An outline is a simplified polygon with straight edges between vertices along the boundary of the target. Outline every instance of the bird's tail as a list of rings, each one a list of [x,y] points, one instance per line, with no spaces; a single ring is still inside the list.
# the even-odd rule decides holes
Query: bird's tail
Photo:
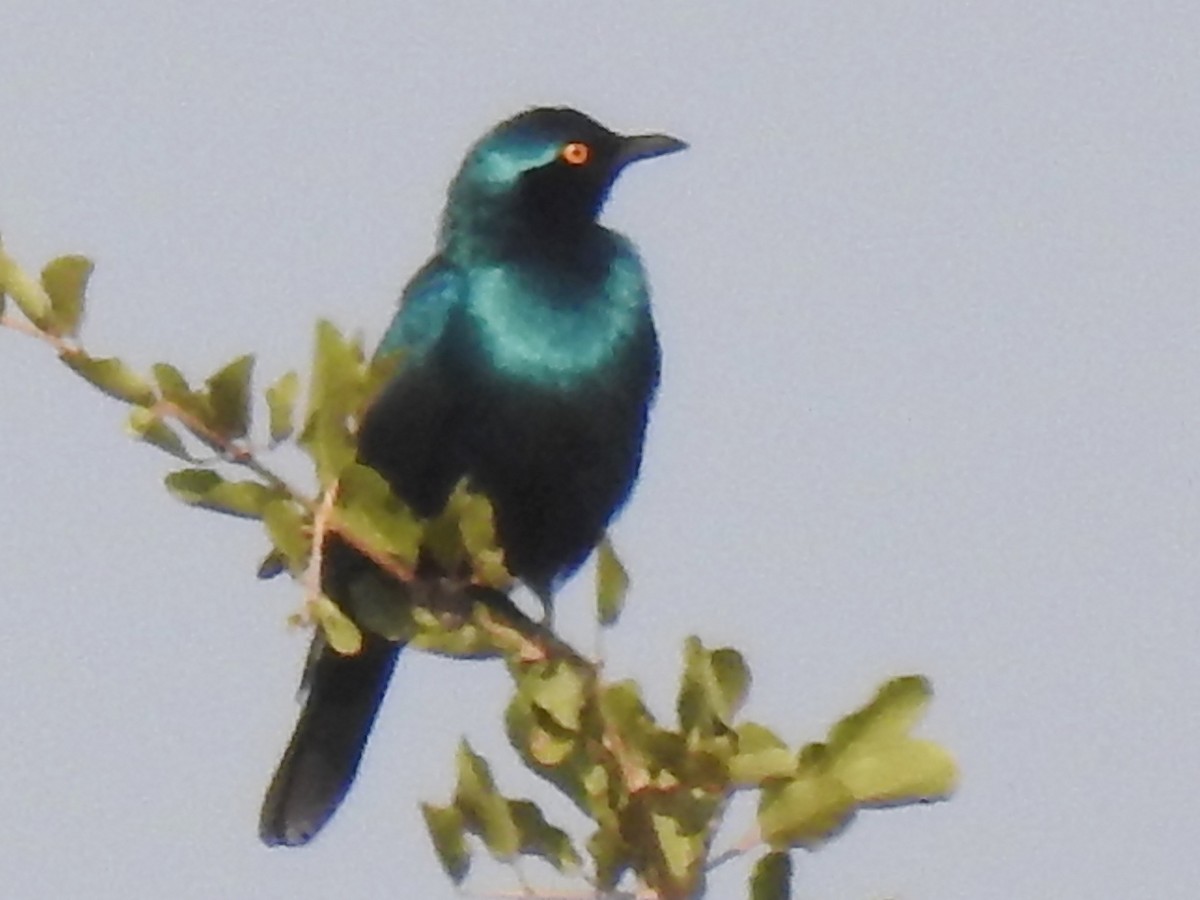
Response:
[[[306,696],[292,737],[266,792],[260,819],[260,837],[266,845],[300,846],[314,837],[340,805],[352,783],[374,721],[402,645],[363,632],[364,644],[359,654],[345,657],[330,649],[319,632],[314,639],[304,677]]]

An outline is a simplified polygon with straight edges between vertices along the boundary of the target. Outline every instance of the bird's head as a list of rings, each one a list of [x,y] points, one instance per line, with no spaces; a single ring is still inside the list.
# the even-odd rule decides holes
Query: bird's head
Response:
[[[567,240],[594,222],[616,177],[628,163],[676,152],[688,146],[684,142],[664,134],[619,135],[574,109],[541,107],[528,110],[494,127],[470,149],[450,188],[445,225],[448,238],[466,230],[473,238],[518,239],[521,234]]]

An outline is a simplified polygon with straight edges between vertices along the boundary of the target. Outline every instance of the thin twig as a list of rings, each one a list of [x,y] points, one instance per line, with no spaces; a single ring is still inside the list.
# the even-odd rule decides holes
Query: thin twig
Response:
[[[713,857],[706,867],[706,871],[711,871],[724,864],[740,857],[750,852],[762,843],[762,835],[757,825],[753,825],[729,848]]]
[[[323,592],[321,582],[324,554],[325,537],[334,505],[336,489],[332,487],[326,490],[314,514],[312,533],[311,551],[307,568],[304,574],[305,608],[310,610],[317,603]]]
[[[51,346],[60,354],[82,353],[82,347],[75,341],[44,331],[26,319],[15,316],[8,312],[0,314],[0,326],[9,328],[23,334],[43,341]]]
[[[199,439],[217,451],[225,462],[245,468],[257,475],[271,486],[285,493],[314,512],[318,503],[304,492],[297,489],[262,463],[251,448],[240,442],[215,432],[195,415],[172,401],[161,398],[150,410],[161,418],[173,418]]]

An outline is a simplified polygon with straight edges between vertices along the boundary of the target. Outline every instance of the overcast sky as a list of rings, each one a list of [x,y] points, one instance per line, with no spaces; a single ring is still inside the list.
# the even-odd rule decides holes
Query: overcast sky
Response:
[[[429,253],[445,187],[467,145],[493,123],[531,104],[572,104],[618,130],[665,130],[691,142],[689,152],[634,168],[620,180],[605,219],[638,242],[652,276],[666,365],[641,483],[615,534],[636,581],[628,615],[608,641],[612,671],[642,678],[658,711],[668,715],[685,635],[742,648],[757,676],[748,712],[797,742],[816,738],[891,675],[924,672],[939,692],[923,731],[958,754],[964,785],[949,804],[864,814],[834,844],[798,859],[798,897],[927,900],[1194,896],[1200,880],[1200,653],[1200,253],[1200,6],[1182,2],[836,3],[404,3],[128,2],[7,0],[0,12],[0,227],[7,247],[31,268],[62,252],[96,259],[86,344],[141,365],[168,358],[196,378],[251,349],[264,379],[305,365],[318,316],[377,337],[401,285]],[[0,876],[10,897],[385,898],[453,896],[425,838],[416,803],[450,795],[452,748],[463,733],[491,758],[506,793],[546,795],[512,759],[498,724],[508,685],[499,666],[405,656],[351,800],[311,848],[267,851],[255,836],[260,796],[290,730],[305,638],[284,627],[300,591],[252,577],[266,543],[257,526],[183,508],[160,487],[169,459],[124,437],[122,407],[86,387],[35,341],[0,331],[0,612]],[[581,575],[558,602],[564,632],[589,646],[589,579]],[[713,878],[711,897],[744,896],[744,866]],[[481,886],[511,886],[490,871]]]

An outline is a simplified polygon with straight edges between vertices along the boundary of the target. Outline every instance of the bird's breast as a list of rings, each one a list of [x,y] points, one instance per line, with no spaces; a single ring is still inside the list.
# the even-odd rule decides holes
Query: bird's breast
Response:
[[[649,323],[648,296],[636,259],[631,267],[614,263],[597,277],[541,270],[527,271],[517,267],[495,266],[477,270],[469,275],[467,315],[489,367],[510,379],[547,388],[571,390],[621,364],[625,351]]]

